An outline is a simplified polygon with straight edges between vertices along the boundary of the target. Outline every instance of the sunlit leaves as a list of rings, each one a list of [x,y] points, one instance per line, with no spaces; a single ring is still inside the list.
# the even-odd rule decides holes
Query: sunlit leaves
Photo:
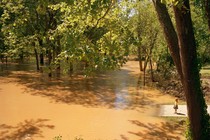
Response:
[[[162,3],[175,6],[180,7],[183,5],[184,0],[161,0]]]
[[[42,0],[38,1],[34,0],[23,0],[19,1],[11,0],[3,0],[1,4],[4,10],[1,20],[3,24],[2,31],[5,37],[4,41],[11,49],[11,53],[15,54],[15,53],[27,51],[31,53],[33,49],[36,49],[38,53],[53,53],[53,58],[55,66],[59,63],[63,66],[72,63],[75,65],[84,65],[84,69],[90,71],[106,69],[112,69],[119,68],[125,61],[124,56],[128,54],[128,47],[130,42],[129,35],[124,35],[124,31],[128,30],[127,22],[124,17],[129,17],[128,11],[123,9],[122,6],[127,2],[118,2],[114,0],[84,0],[80,1],[74,0],[56,0],[52,1],[48,0]],[[130,5],[129,9],[132,9]]]
[[[95,0],[91,1],[77,2],[71,4],[63,3],[59,3],[55,5],[51,5],[50,8],[54,10],[58,10],[62,13],[61,18],[62,21],[53,32],[53,35],[59,34],[63,36],[62,39],[62,44],[64,51],[68,57],[68,61],[75,62],[74,60],[77,60],[77,62],[85,63],[85,69],[93,71],[100,69],[108,69],[117,67],[123,63],[120,59],[124,61],[123,58],[124,51],[118,51],[117,49],[122,47],[118,42],[120,42],[120,35],[116,28],[119,28],[121,25],[114,24],[119,20],[119,14],[115,12],[117,8],[113,9],[112,1],[102,1]],[[114,42],[116,43],[109,43]],[[58,56],[61,57],[62,55]]]

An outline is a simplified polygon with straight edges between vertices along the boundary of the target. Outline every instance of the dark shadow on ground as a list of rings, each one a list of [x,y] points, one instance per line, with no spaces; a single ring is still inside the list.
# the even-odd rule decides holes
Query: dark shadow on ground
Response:
[[[144,129],[144,131],[134,132],[129,132],[127,133],[135,135],[139,137],[139,140],[181,140],[180,135],[184,135],[185,130],[184,129],[183,125],[184,125],[183,121],[177,122],[162,122],[161,124],[153,123],[143,123],[137,120],[130,120],[131,123],[140,127]],[[129,140],[125,137],[124,135],[124,140]]]
[[[178,112],[176,114],[181,116],[185,116],[186,114]]]
[[[34,139],[38,137],[45,137],[42,134],[42,130],[47,128],[48,129],[52,129],[55,127],[52,125],[45,124],[50,120],[46,119],[38,119],[36,120],[25,120],[25,121],[20,123],[15,126],[11,126],[6,124],[0,124],[0,140],[22,140],[26,138],[26,137],[30,137]]]
[[[27,88],[24,89],[25,93],[44,97],[49,98],[51,102],[83,105],[87,107],[91,106],[92,107],[101,107],[101,106],[110,108],[131,109],[141,108],[145,108],[145,105],[152,104],[153,101],[147,97],[143,95],[143,91],[139,91],[139,87],[142,86],[142,82],[139,79],[139,75],[130,73],[133,71],[125,69],[117,71],[106,72],[98,74],[93,77],[85,78],[81,75],[72,77],[53,78],[49,78],[46,74],[39,73],[34,71],[31,71],[29,66],[28,66],[22,70],[16,65],[13,72],[11,67],[9,70],[8,75],[3,75],[4,77],[14,79],[18,84],[25,85]],[[26,71],[26,69],[30,69]]]

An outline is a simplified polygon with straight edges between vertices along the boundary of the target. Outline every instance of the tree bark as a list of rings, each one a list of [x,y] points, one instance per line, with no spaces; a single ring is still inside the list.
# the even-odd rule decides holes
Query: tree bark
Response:
[[[180,50],[181,63],[183,76],[183,85],[186,98],[188,114],[190,122],[190,126],[192,133],[192,138],[195,140],[204,140],[208,138],[203,135],[202,136],[203,130],[203,128],[205,128],[204,124],[208,124],[208,122],[203,122],[203,118],[207,112],[205,106],[206,106],[201,87],[200,78],[197,60],[196,44],[194,34],[190,11],[189,0],[185,0],[181,8],[174,6],[174,9],[176,24],[178,34],[178,38]]]
[[[36,48],[34,48],[35,56],[36,60],[36,64],[37,70],[38,72],[40,69],[39,64],[39,60],[38,53]]]
[[[189,0],[184,0],[181,9],[174,6],[175,20],[176,20],[177,34],[174,28],[167,10],[166,6],[159,1],[161,0],[153,0],[154,5],[158,15],[160,23],[164,30],[165,37],[167,41],[170,52],[177,69],[177,70],[180,75],[186,98],[188,114],[190,122],[190,129],[192,136],[193,140],[205,140],[209,139],[210,135],[209,120],[209,116],[207,113],[207,108],[201,87],[200,78],[197,60],[196,45],[194,34],[191,17],[189,2]],[[178,32],[178,37],[177,35]]]
[[[158,18],[162,28],[163,28],[165,38],[167,42],[170,52],[170,53],[172,57],[177,70],[182,80],[182,71],[181,67],[179,51],[178,38],[174,27],[169,14],[167,8],[165,4],[162,4],[160,0],[153,0],[153,2],[155,9],[157,13]]]

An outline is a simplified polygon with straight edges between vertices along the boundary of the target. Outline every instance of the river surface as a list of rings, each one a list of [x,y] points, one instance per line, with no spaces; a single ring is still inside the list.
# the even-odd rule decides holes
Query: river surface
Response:
[[[45,75],[34,71],[32,67],[24,69],[18,65],[14,64],[8,65],[5,71],[5,66],[1,65],[0,74],[0,140],[51,140],[56,136],[62,136],[62,140],[75,140],[77,137],[86,140],[163,140],[167,139],[172,140],[183,140],[183,129],[175,125],[168,122],[163,118],[157,117],[159,104],[173,104],[174,98],[168,95],[163,95],[160,91],[142,86],[141,75],[139,72],[138,62],[134,61],[129,61],[123,66],[121,70],[101,73],[90,78],[86,78],[79,76],[68,78],[49,78]]]

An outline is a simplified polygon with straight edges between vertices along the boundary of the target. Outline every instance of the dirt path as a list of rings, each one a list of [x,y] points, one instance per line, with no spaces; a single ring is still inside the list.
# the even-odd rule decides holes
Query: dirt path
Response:
[[[128,62],[121,71],[105,73],[95,77],[84,80],[84,78],[78,77],[71,79],[48,79],[44,76],[32,71],[28,72],[20,71],[12,71],[6,76],[0,77],[0,108],[1,112],[0,123],[0,140],[24,140],[27,135],[35,140],[52,140],[54,136],[62,135],[63,140],[73,140],[77,137],[85,138],[83,140],[162,140],[166,139],[173,140],[183,140],[183,128],[181,128],[176,124],[171,124],[164,119],[157,116],[158,104],[169,104],[173,103],[174,98],[166,95],[164,96],[158,91],[153,89],[141,88],[139,90],[138,76],[138,62]]]

